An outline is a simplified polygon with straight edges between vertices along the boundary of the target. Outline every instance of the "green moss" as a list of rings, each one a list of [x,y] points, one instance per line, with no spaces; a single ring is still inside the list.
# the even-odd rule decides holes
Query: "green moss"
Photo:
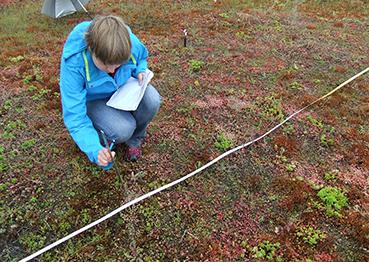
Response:
[[[314,229],[314,228],[310,226],[306,226],[306,227],[299,227],[296,233],[297,237],[301,238],[303,241],[311,246],[315,246],[316,245],[321,241],[326,238],[326,233],[325,233],[318,229]]]
[[[233,145],[232,141],[228,138],[222,133],[221,133],[217,136],[217,140],[214,145],[217,149],[224,152],[232,147]]]
[[[299,83],[296,81],[292,82],[290,85],[289,83],[289,88],[294,90],[298,90],[303,89],[303,86]]]
[[[190,71],[193,72],[199,72],[201,69],[205,64],[203,61],[197,60],[191,60],[189,61]]]
[[[26,150],[31,148],[36,144],[36,140],[34,139],[30,139],[25,141],[21,144],[21,149]]]
[[[320,121],[314,118],[310,115],[308,116],[307,117],[308,121],[315,126],[321,129],[325,128],[324,127],[324,124]]]
[[[25,246],[25,248],[29,251],[34,251],[39,249],[43,247],[45,244],[46,237],[38,235],[32,232],[30,232],[20,236],[20,243]]]
[[[7,184],[3,183],[0,183],[0,191],[4,191],[8,188]]]
[[[273,94],[269,96],[261,98],[258,98],[256,102],[256,107],[261,109],[262,111],[262,115],[266,118],[270,118],[275,119],[281,121],[283,120],[285,116],[283,110],[282,103],[281,99],[276,98]]]
[[[293,163],[289,163],[286,165],[286,169],[289,173],[290,172],[296,171],[294,170],[298,167]]]
[[[10,57],[9,60],[10,62],[17,63],[24,60],[25,59],[24,56],[20,55],[15,57]]]
[[[8,110],[13,106],[13,105],[11,100],[6,100],[3,105],[3,109],[7,111]]]
[[[334,216],[340,217],[341,216],[340,212],[342,208],[346,207],[348,204],[348,200],[344,193],[339,189],[334,187],[324,187],[317,194],[323,202],[324,203],[327,214],[327,215],[331,217]]]
[[[326,172],[324,175],[324,180],[328,181],[332,181],[336,179],[336,176],[337,172],[335,171],[329,171],[331,172]]]
[[[230,16],[226,13],[220,13],[219,16],[223,18],[229,18]]]
[[[279,242],[273,243],[267,240],[264,241],[260,243],[256,246],[252,248],[253,257],[259,259],[265,259],[270,261],[274,260],[279,261],[281,261],[281,257],[277,256],[276,258],[276,253],[280,247],[280,243]]]

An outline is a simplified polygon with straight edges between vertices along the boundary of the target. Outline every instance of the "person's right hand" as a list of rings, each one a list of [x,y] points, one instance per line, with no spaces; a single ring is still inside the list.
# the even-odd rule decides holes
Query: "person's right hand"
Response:
[[[111,162],[113,162],[115,156],[115,152],[113,151],[111,151],[111,156],[112,154],[113,160],[110,156],[109,151],[107,148],[103,148],[105,149],[100,150],[98,154],[98,165],[103,166],[109,166],[107,165]]]

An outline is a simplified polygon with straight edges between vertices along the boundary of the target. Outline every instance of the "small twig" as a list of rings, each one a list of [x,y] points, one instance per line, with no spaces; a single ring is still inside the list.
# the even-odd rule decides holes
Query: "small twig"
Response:
[[[187,231],[186,229],[182,235],[181,239],[180,239],[179,243],[182,243],[183,239],[184,239],[185,235],[187,232]]]
[[[197,240],[199,240],[199,238],[189,232],[187,232],[188,234]]]

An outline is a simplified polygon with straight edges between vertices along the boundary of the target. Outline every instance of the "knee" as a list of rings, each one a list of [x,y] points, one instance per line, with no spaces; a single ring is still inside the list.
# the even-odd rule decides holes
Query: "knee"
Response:
[[[110,137],[116,141],[116,143],[122,143],[128,141],[132,136],[136,128],[136,124],[135,120],[132,119],[131,121],[125,122],[124,123],[120,122],[114,123],[114,126],[111,127],[111,132],[109,137]]]
[[[150,84],[147,88],[145,95],[145,106],[147,111],[150,112],[155,115],[158,111],[160,107],[161,101],[161,97],[157,90],[151,85]]]

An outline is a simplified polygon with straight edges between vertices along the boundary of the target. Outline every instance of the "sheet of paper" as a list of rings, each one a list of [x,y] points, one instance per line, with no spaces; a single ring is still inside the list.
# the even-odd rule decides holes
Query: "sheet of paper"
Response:
[[[153,72],[147,69],[143,80],[143,84],[144,85],[140,86],[138,80],[132,77],[128,79],[128,81],[115,92],[111,97],[106,104],[107,105],[114,108],[127,111],[135,111],[142,99],[148,84],[154,75]]]

